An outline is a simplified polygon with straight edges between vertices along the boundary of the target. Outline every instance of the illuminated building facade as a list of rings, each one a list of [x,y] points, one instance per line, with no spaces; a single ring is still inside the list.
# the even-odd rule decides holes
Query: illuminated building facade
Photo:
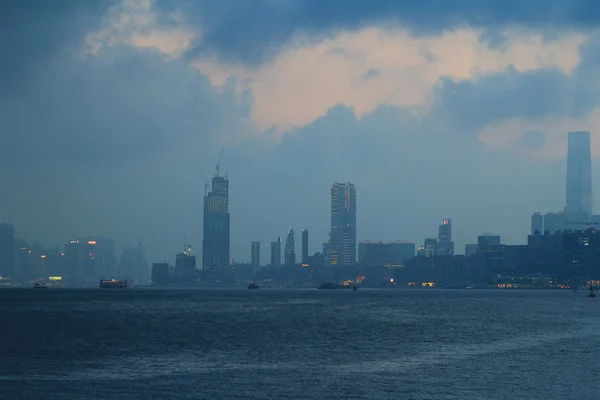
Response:
[[[197,283],[198,277],[198,272],[196,268],[196,257],[192,254],[191,247],[192,246],[186,245],[183,252],[176,255],[175,273],[176,277],[175,282],[180,285],[193,285]]]
[[[230,216],[228,208],[228,193],[229,183],[226,177],[215,176],[212,180],[212,190],[204,198],[203,242],[203,270],[208,271],[222,271],[229,265],[230,255]]]
[[[285,265],[290,266],[294,266],[296,261],[295,246],[295,239],[294,234],[293,227],[290,227],[287,236],[285,244]]]
[[[356,228],[356,192],[355,185],[351,183],[334,183],[331,187],[331,226],[329,248],[329,263],[332,265],[350,265],[355,264],[356,260],[357,241]]]
[[[452,225],[450,219],[444,219],[441,225],[439,225],[437,242],[436,247],[436,255],[454,255],[454,243],[452,240]]]

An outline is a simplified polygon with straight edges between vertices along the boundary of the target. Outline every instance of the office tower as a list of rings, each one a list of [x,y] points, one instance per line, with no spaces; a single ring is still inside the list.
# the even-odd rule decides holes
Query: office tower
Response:
[[[403,263],[407,260],[412,258],[415,254],[415,243],[411,242],[395,241],[391,243],[391,247],[392,263]]]
[[[217,176],[213,177],[211,192],[207,193],[204,198],[203,244],[203,270],[212,271],[221,271],[229,265],[230,255],[230,216],[228,206],[228,193],[229,183],[227,177],[220,177],[217,172]]]
[[[330,235],[329,260],[331,265],[351,265],[355,263],[356,259],[356,192],[354,184],[350,183],[334,183],[331,187],[331,230]]]
[[[476,254],[477,253],[478,245],[479,244],[466,244],[465,247],[465,257],[470,257]]]
[[[182,285],[192,285],[197,283],[197,279],[196,258],[191,252],[191,246],[185,244],[183,253],[178,253],[176,256],[175,272],[176,274],[176,283]]]
[[[146,282],[150,281],[150,277],[148,263],[145,253],[145,248],[141,242],[134,247],[130,246],[125,247],[121,256],[118,269],[117,277],[122,278],[126,278],[133,282]]]
[[[498,246],[501,244],[501,240],[500,236],[491,234],[489,233],[485,233],[483,234],[478,236],[478,240],[477,247],[478,250],[483,250],[491,247]]]
[[[569,222],[582,222],[587,221],[592,214],[592,191],[590,133],[586,131],[568,132],[567,178],[566,191],[566,204],[565,211]]]
[[[157,286],[166,286],[171,284],[171,279],[173,267],[165,262],[160,263],[152,263],[151,278],[152,285]]]
[[[539,213],[537,212],[531,215],[531,235],[535,235],[536,231],[540,233],[538,234],[543,234],[544,232],[543,216]]]
[[[295,241],[293,227],[290,226],[287,236],[285,244],[285,265],[290,266],[296,265],[295,264],[296,257],[295,252]]]
[[[254,241],[252,242],[251,243],[251,263],[255,266],[260,266],[260,242]]]
[[[331,264],[330,259],[330,242],[328,241],[324,241],[322,245],[322,251],[324,263],[324,265],[328,265]]]
[[[552,234],[558,231],[562,231],[565,229],[566,217],[565,213],[561,212],[555,213],[557,212],[549,212],[544,215],[543,223],[544,231],[547,231]],[[575,221],[569,221],[572,222],[577,222]]]
[[[108,278],[115,275],[117,262],[115,252],[115,245],[114,240],[104,237],[83,237],[77,240],[78,248],[78,255],[77,260],[80,275],[84,277],[104,278]]]
[[[281,237],[278,237],[278,240],[275,242],[271,242],[271,265],[274,266],[280,266],[281,264]]]
[[[14,269],[15,262],[14,261],[14,256],[16,251],[15,246],[14,228],[12,224],[8,222],[0,223],[0,276],[5,276],[12,277],[16,271]]]
[[[450,219],[444,219],[441,225],[439,225],[438,236],[436,248],[436,254],[441,255],[454,255],[454,243],[452,240],[452,227]]]
[[[309,238],[309,234],[306,228],[302,232],[302,263],[306,262],[309,256],[309,241],[308,243]]]
[[[437,250],[438,241],[434,238],[426,238],[424,242],[424,245],[420,255],[427,256],[425,257],[430,257],[436,254]]]

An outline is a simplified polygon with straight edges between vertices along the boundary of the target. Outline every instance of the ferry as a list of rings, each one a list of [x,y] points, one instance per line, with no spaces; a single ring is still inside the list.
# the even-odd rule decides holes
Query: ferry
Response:
[[[39,289],[46,288],[48,287],[47,284],[42,282],[43,283],[36,283],[34,284],[34,288]]]
[[[115,288],[121,289],[126,288],[128,287],[127,282],[127,280],[119,280],[111,279],[109,280],[100,280],[100,283],[99,288],[112,288],[117,289]]]
[[[254,282],[250,282],[248,285],[248,289],[260,289],[260,286],[255,284]]]

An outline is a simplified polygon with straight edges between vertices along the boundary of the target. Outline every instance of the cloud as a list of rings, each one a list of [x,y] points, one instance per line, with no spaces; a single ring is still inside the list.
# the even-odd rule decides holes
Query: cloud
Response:
[[[329,183],[350,180],[359,186],[359,239],[415,240],[433,235],[441,217],[453,217],[458,249],[484,230],[500,233],[508,243],[523,242],[531,211],[561,208],[564,190],[555,182],[564,178],[565,132],[583,128],[597,131],[600,117],[595,76],[599,70],[591,10],[576,10],[584,3],[496,1],[379,2],[247,1],[243,0],[159,2],[125,0],[121,2],[59,2],[53,7],[37,2],[39,12],[28,16],[28,8],[13,8],[0,30],[15,41],[2,41],[2,53],[15,55],[0,66],[4,91],[0,94],[0,178],[8,195],[0,198],[1,217],[14,221],[20,235],[57,245],[78,234],[106,234],[121,244],[145,241],[151,261],[172,260],[185,235],[197,250],[201,246],[202,184],[196,164],[211,172],[222,146],[233,158],[231,170],[232,256],[239,261],[248,260],[250,240],[262,240],[264,249],[291,224],[311,231],[311,251],[317,251],[328,233]],[[532,194],[531,181],[539,186]]]
[[[458,0],[454,1],[434,0],[405,1],[387,0],[368,2],[361,0],[292,0],[284,1],[258,0],[250,2],[245,0],[224,0],[220,1],[202,0],[175,2],[168,0],[157,0],[156,7],[166,12],[183,10],[194,19],[200,21],[204,29],[204,39],[196,44],[189,54],[192,59],[205,54],[218,54],[220,59],[230,63],[259,65],[276,57],[290,40],[299,33],[304,33],[316,43],[331,37],[334,32],[352,32],[375,26],[404,26],[414,36],[440,35],[443,31],[467,27],[485,30],[489,37],[517,26],[526,26],[552,35],[556,30],[571,29],[577,30],[594,29],[599,21],[600,5],[593,0],[532,0],[524,2],[517,0]]]
[[[343,104],[353,108],[359,118],[373,111],[378,105],[385,104],[400,107],[412,107],[420,113],[426,112],[433,103],[433,91],[442,79],[458,82],[476,82],[487,75],[501,72],[509,68],[518,74],[552,67],[568,77],[579,63],[578,47],[586,40],[583,34],[567,33],[553,41],[544,41],[543,35],[530,32],[508,31],[504,33],[505,43],[502,48],[489,47],[482,39],[482,32],[468,28],[445,32],[437,36],[414,37],[405,29],[369,28],[354,32],[343,32],[317,44],[299,38],[270,62],[259,66],[244,67],[226,64],[214,57],[199,58],[193,64],[216,85],[224,84],[232,76],[237,77],[239,84],[238,93],[252,92],[251,118],[260,132],[272,128],[281,133],[310,123],[337,104]],[[363,79],[371,71],[378,71],[377,79]]]
[[[103,46],[112,46],[118,44],[126,44],[141,48],[149,48],[160,52],[171,58],[177,58],[190,47],[192,40],[200,35],[198,29],[186,24],[186,17],[180,12],[175,11],[165,16],[161,16],[155,11],[151,0],[123,0],[123,2],[112,6],[103,20],[103,27],[97,31],[89,33],[86,40],[89,50],[93,53],[98,51]]]

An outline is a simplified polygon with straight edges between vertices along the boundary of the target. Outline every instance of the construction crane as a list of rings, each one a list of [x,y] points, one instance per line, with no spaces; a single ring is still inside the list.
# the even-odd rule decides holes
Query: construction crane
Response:
[[[204,195],[207,196],[208,193],[209,181],[206,179],[200,164],[199,163],[199,168],[204,184],[205,191]]]
[[[224,150],[224,148],[222,148],[218,162],[216,164],[216,177],[219,177],[220,166]]]

